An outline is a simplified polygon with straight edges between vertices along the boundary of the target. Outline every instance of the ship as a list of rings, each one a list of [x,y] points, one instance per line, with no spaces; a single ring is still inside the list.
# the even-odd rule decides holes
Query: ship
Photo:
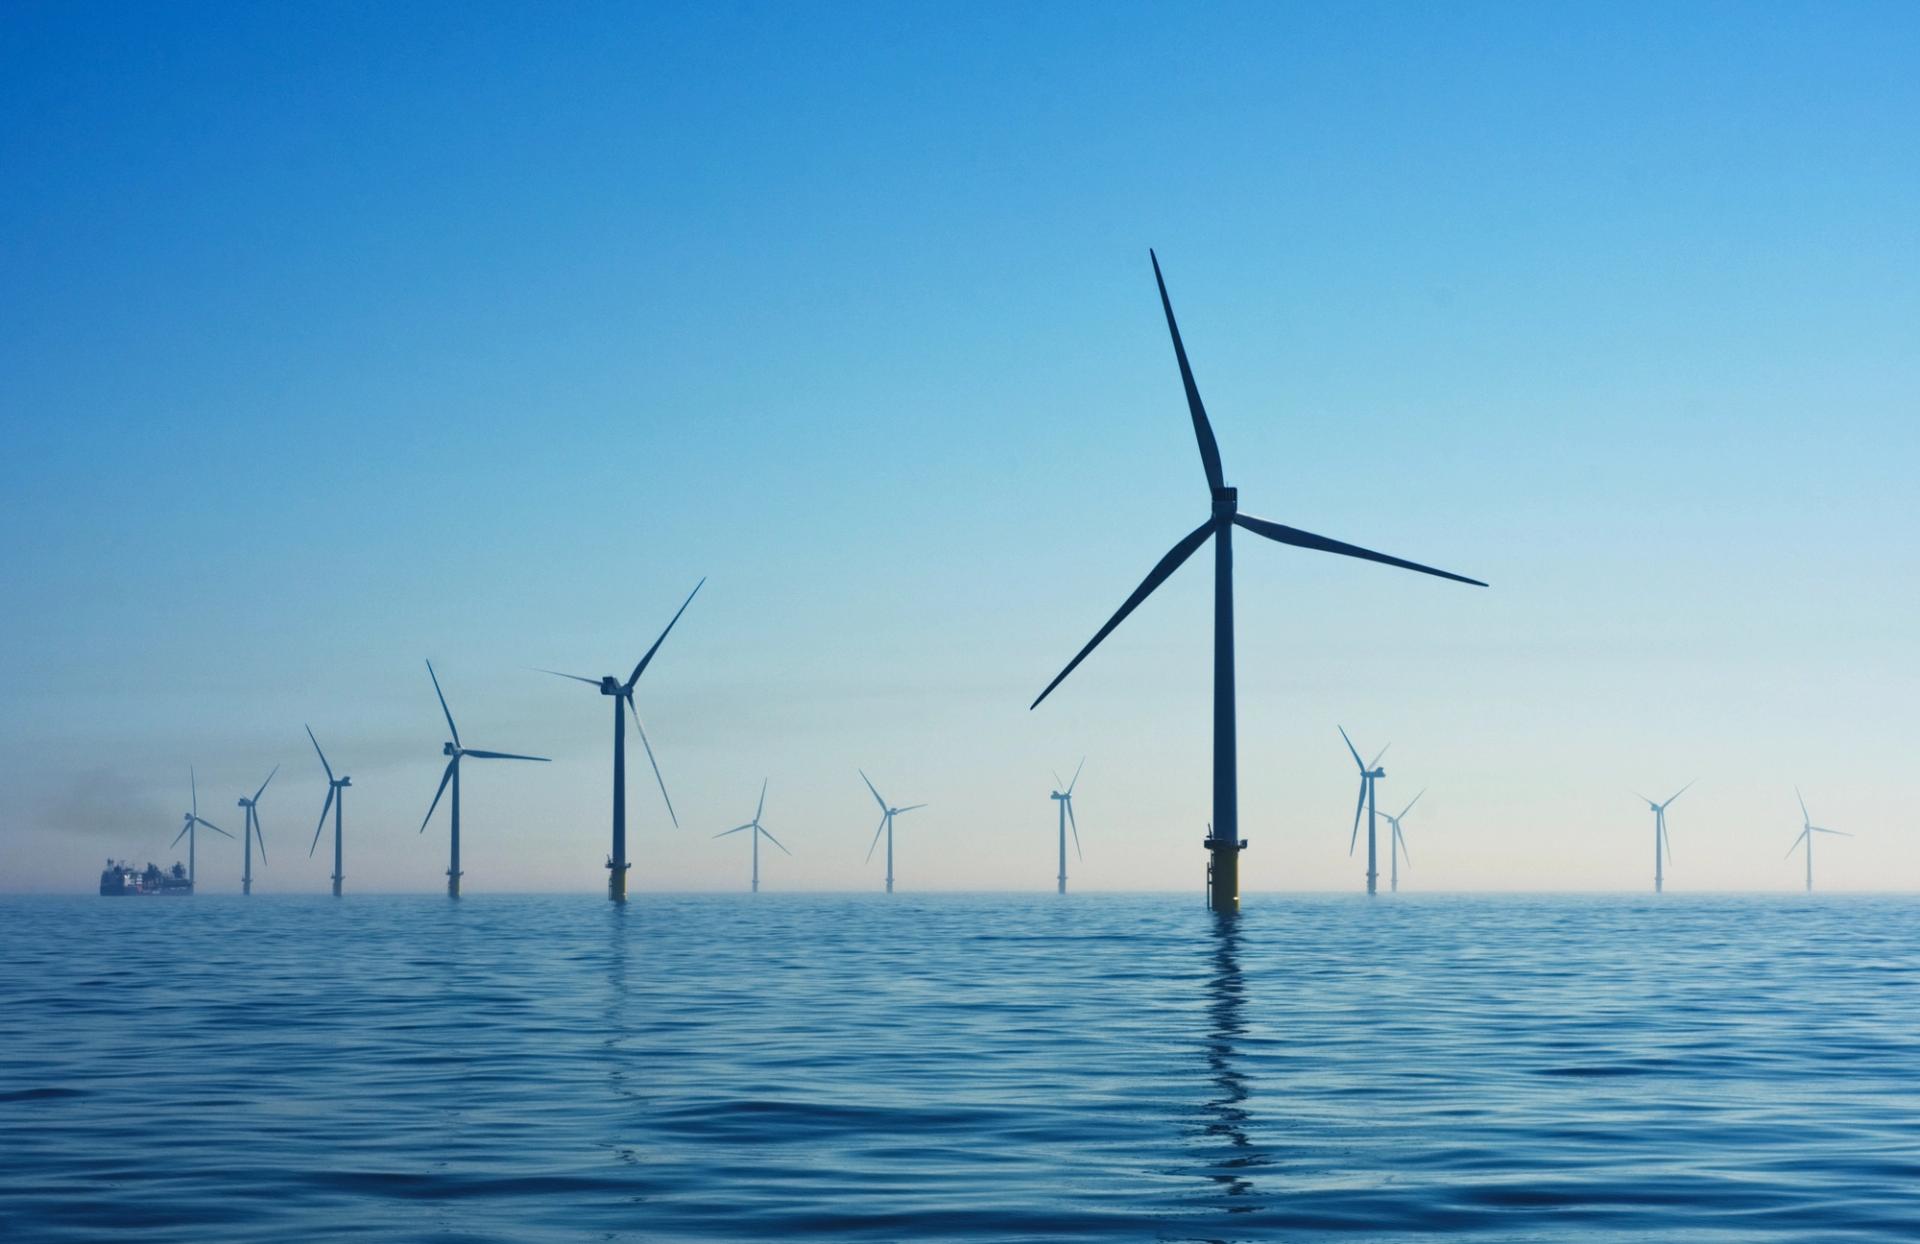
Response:
[[[100,877],[100,895],[105,896],[117,896],[142,894],[189,895],[193,894],[193,883],[183,865],[177,862],[168,870],[164,871],[150,861],[142,871],[128,862],[109,859]]]

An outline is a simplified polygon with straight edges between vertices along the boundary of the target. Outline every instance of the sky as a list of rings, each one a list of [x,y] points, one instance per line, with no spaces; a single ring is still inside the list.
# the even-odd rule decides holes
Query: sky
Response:
[[[432,891],[445,883],[445,811],[421,832],[447,736],[423,661],[433,659],[466,745],[541,754],[552,764],[471,764],[462,778],[467,892],[602,888],[612,768],[607,700],[532,667],[624,676],[701,577],[705,585],[639,687],[677,828],[636,753],[628,795],[635,890],[745,889],[744,822],[768,780],[766,889],[877,890],[876,810],[859,768],[896,804],[899,888],[1051,890],[1056,872],[1053,778],[1084,758],[1073,888],[1200,891],[1210,782],[1211,565],[1195,557],[1034,712],[1029,703],[1209,504],[1147,256],[1156,247],[1227,469],[1244,511],[1490,581],[1484,590],[1252,539],[1236,540],[1243,885],[1248,891],[1359,889],[1365,853],[1347,854],[1357,775],[1335,727],[1384,757],[1383,805],[1427,791],[1407,823],[1409,890],[1640,890],[1652,882],[1650,797],[1699,781],[1670,811],[1670,890],[1796,890],[1797,784],[1817,821],[1858,835],[1819,842],[1821,889],[1920,889],[1911,766],[1920,607],[1920,161],[1920,11],[1909,5],[240,5],[20,5],[0,13],[0,693],[0,892],[88,892],[106,856],[171,862],[193,767],[204,816],[237,831],[237,800],[269,773],[256,893],[324,892],[331,862],[309,846],[326,787],[303,724],[353,780],[346,820],[347,889]],[[238,846],[202,839],[201,890],[238,892]]]

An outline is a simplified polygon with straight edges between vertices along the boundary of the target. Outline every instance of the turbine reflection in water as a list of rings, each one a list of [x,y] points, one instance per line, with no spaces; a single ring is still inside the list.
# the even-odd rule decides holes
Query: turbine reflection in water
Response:
[[[1249,1078],[1241,1068],[1241,1047],[1245,1037],[1245,983],[1240,964],[1238,918],[1233,912],[1213,914],[1211,972],[1207,979],[1206,1032],[1202,1051],[1213,1094],[1202,1106],[1202,1133],[1210,1148],[1221,1155],[1211,1163],[1207,1176],[1224,1200],[1227,1213],[1246,1214],[1262,1208],[1254,1198],[1253,1172],[1266,1165],[1266,1156],[1247,1134],[1251,1116],[1246,1104],[1251,1094]]]

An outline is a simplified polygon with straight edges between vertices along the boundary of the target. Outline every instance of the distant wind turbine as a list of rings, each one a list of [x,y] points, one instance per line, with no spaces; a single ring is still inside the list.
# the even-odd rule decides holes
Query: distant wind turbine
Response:
[[[251,867],[252,845],[257,841],[259,845],[262,863],[266,863],[266,855],[257,808],[257,804],[268,784],[277,772],[277,764],[252,798],[242,797],[237,805],[246,811],[246,826],[242,835],[244,853],[243,894],[251,895]]]
[[[1477,586],[1487,586],[1481,581],[1351,545],[1239,512],[1236,489],[1225,484],[1219,450],[1194,379],[1155,254],[1149,251],[1211,497],[1210,517],[1173,546],[1115,613],[1029,707],[1036,707],[1092,650],[1208,539],[1213,539],[1215,567],[1214,608],[1213,798],[1211,828],[1204,845],[1211,854],[1207,879],[1211,905],[1219,911],[1236,911],[1239,903],[1238,855],[1244,844],[1239,833],[1237,805],[1237,755],[1234,680],[1233,584],[1231,534],[1235,525],[1282,544],[1369,560]]]
[[[1663,862],[1671,858],[1671,848],[1665,820],[1665,809],[1696,782],[1695,778],[1663,802],[1656,802],[1635,792],[1636,796],[1646,802],[1655,817],[1655,893],[1663,893],[1664,879]]]
[[[203,826],[232,840],[233,835],[197,815],[197,778],[190,765],[190,786],[192,801],[191,810],[185,813],[183,827],[170,846],[177,844],[182,836],[186,837],[189,843],[188,879],[190,890],[195,882],[195,864],[196,826]]]
[[[1840,831],[1813,825],[1802,796],[1796,786],[1796,796],[1803,811],[1803,829],[1787,853],[1788,857],[1804,843],[1806,858],[1806,892],[1811,893],[1813,889],[1812,843],[1814,833],[1850,837],[1854,835],[1846,831]]]
[[[547,762],[548,758],[464,748],[429,659],[427,666],[452,737],[443,747],[443,754],[449,757],[442,781],[418,832],[424,832],[442,795],[451,783],[450,820],[451,831],[450,862],[447,872],[449,897],[458,898],[460,894],[460,796],[459,765],[464,756],[479,759],[499,759]]]
[[[1054,774],[1056,786],[1049,797],[1059,805],[1059,853],[1058,894],[1066,894],[1067,860],[1065,851],[1068,825],[1072,825],[1076,857],[1083,859],[1077,834],[1077,823],[1074,819],[1072,809],[1072,794],[1084,765],[1084,757],[1070,782],[1061,785],[1058,773]]]
[[[624,904],[627,896],[627,875],[630,865],[626,857],[625,756],[623,704],[632,715],[673,824],[677,827],[677,818],[633,700],[636,684],[687,606],[704,583],[703,577],[623,684],[614,674],[597,679],[545,669],[539,671],[598,687],[600,694],[613,698],[614,740],[612,811],[612,848],[607,861],[609,899]]]
[[[342,829],[344,790],[352,784],[348,775],[335,776],[309,725],[307,731],[326,773],[329,784],[327,796],[321,812],[309,853],[311,859],[326,822],[328,811],[332,810],[334,817],[334,867],[331,880],[333,897],[340,897],[342,892],[343,870],[343,836]]]
[[[1366,878],[1368,895],[1377,894],[1377,859],[1375,811],[1376,781],[1385,776],[1385,772],[1378,763],[1390,744],[1382,748],[1371,763],[1364,762],[1342,726],[1338,728],[1359,770],[1360,784],[1350,844],[1350,857],[1354,851],[1362,811],[1366,811],[1369,834],[1368,841],[1369,848]]]
[[[791,852],[760,824],[760,818],[763,813],[767,786],[767,781],[763,778],[763,787],[753,820],[745,824],[715,835],[715,839],[746,831],[752,831],[752,870],[751,887],[754,894],[760,889],[758,840],[763,836],[774,845],[791,856]]]
[[[1398,885],[1398,865],[1402,855],[1407,855],[1410,864],[1410,855],[1406,849],[1401,827],[1401,822],[1424,793],[1424,789],[1415,796],[1399,815],[1380,813],[1383,818],[1389,821],[1391,827],[1390,856],[1392,862],[1390,872],[1392,892],[1397,893]]]
[[[885,833],[887,845],[886,866],[886,893],[892,893],[894,889],[894,875],[893,826],[895,818],[899,815],[928,806],[924,803],[900,807],[890,807],[861,770],[860,775],[882,810],[883,816],[866,858],[869,862],[879,841],[881,833]]]

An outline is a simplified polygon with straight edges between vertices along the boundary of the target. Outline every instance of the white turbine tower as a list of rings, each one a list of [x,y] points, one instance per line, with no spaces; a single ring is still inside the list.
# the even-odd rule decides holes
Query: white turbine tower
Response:
[[[1645,801],[1655,817],[1655,892],[1662,893],[1664,885],[1664,861],[1671,858],[1671,848],[1665,820],[1665,810],[1696,782],[1695,778],[1663,802],[1656,802],[1636,792],[1636,797]]]
[[[1398,885],[1398,865],[1401,857],[1406,855],[1410,864],[1410,856],[1407,851],[1401,827],[1401,823],[1424,793],[1424,788],[1403,809],[1400,814],[1379,813],[1391,826],[1390,849],[1391,868],[1390,872],[1391,888],[1392,892],[1397,893]]]
[[[892,807],[882,798],[864,773],[860,770],[860,775],[882,810],[883,816],[866,858],[869,862],[879,841],[881,833],[885,833],[888,848],[886,859],[886,893],[892,893],[894,888],[893,820],[899,815],[928,806],[924,803],[902,807]]]
[[[760,887],[758,841],[763,836],[786,854],[793,854],[760,824],[760,818],[763,813],[768,780],[763,779],[763,787],[754,817],[750,822],[715,835],[716,839],[752,830],[752,867],[751,884],[752,892],[757,893]]]
[[[1063,789],[1058,774],[1054,773],[1056,786],[1049,797],[1059,805],[1059,820],[1057,893],[1066,894],[1067,860],[1065,850],[1068,826],[1072,825],[1074,843],[1077,857],[1083,859],[1077,834],[1077,824],[1072,811],[1072,794],[1084,765],[1084,756],[1071,782],[1065,783]]]
[[[1787,854],[1789,859],[1794,850],[1800,849],[1804,841],[1806,858],[1806,892],[1811,893],[1813,889],[1813,852],[1812,847],[1813,835],[1817,833],[1835,836],[1855,836],[1846,831],[1840,831],[1813,825],[1802,796],[1796,786],[1796,796],[1803,811],[1803,831],[1794,841]]]

